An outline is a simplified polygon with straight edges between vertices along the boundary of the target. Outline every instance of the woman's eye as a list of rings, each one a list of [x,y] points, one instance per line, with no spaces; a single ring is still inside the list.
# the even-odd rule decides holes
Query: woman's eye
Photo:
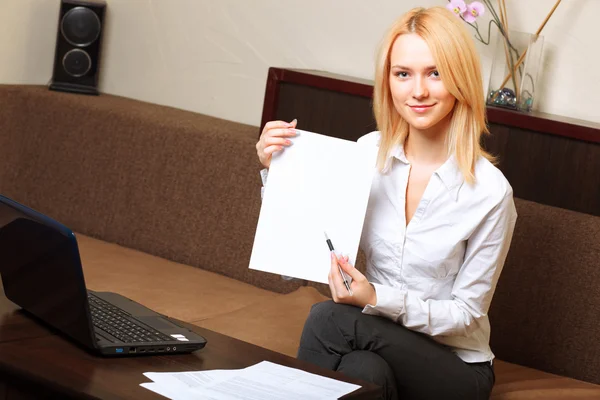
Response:
[[[404,78],[408,77],[408,73],[404,71],[400,71],[396,73],[396,76],[402,78]]]
[[[437,78],[441,77],[440,76],[439,72],[436,70],[435,70],[431,72],[431,75]]]

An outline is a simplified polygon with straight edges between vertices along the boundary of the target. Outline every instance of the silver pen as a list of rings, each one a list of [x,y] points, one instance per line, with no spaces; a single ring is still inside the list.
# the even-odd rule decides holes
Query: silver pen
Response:
[[[346,275],[339,264],[338,262],[337,264],[338,268],[341,276],[343,280],[344,284],[348,291],[351,297],[353,293],[348,282]],[[325,231],[324,233],[327,244],[331,252],[334,252],[334,248],[332,243],[328,236],[327,235]]]

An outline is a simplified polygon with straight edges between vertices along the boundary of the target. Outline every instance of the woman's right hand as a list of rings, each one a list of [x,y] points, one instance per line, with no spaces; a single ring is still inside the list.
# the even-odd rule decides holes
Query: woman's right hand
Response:
[[[294,131],[298,120],[295,119],[289,123],[284,121],[271,121],[266,123],[256,146],[258,156],[261,163],[265,168],[269,168],[273,153],[283,150],[286,147],[291,145],[292,143],[288,138],[294,137],[298,134]]]

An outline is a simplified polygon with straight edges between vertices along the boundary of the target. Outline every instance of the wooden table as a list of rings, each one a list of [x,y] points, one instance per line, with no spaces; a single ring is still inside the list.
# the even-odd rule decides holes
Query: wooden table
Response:
[[[30,317],[5,297],[0,283],[0,400],[67,399],[163,399],[165,398],[139,386],[143,382],[148,382],[143,372],[167,372],[220,369],[237,369],[247,367],[261,361],[266,360],[314,373],[361,385],[360,389],[342,398],[345,399],[374,399],[381,393],[379,387],[349,378],[335,372],[322,369],[296,359],[208,330],[187,324],[191,328],[206,338],[208,342],[205,348],[188,355],[144,356],[121,358],[106,358],[95,356]]]

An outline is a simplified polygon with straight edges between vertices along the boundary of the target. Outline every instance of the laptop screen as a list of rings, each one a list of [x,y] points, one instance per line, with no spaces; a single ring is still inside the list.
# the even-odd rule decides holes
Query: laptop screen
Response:
[[[89,317],[86,289],[76,239],[71,231],[59,223],[37,212],[0,195],[0,271],[6,297],[30,313],[81,343],[88,346],[94,347],[91,322]]]

